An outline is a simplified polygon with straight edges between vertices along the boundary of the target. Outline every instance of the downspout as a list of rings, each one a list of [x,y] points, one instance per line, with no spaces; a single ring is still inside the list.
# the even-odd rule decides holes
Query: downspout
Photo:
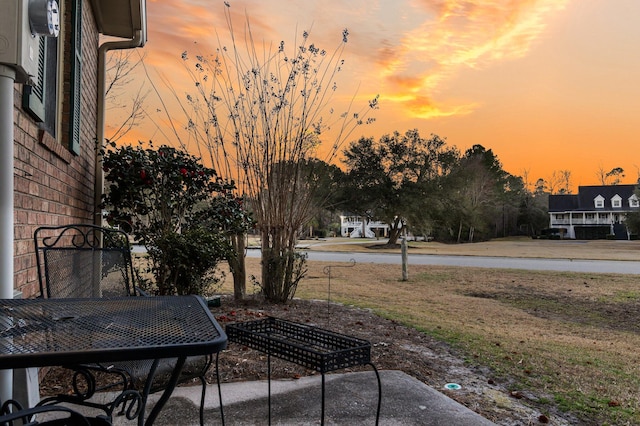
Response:
[[[14,95],[14,85],[16,78],[16,70],[0,63],[0,228],[0,298],[7,299],[13,299],[14,283],[14,141],[14,125],[13,121]],[[12,370],[1,370],[0,375],[0,402],[12,398],[12,385],[13,377]],[[0,316],[0,326],[6,325],[4,321],[10,321],[10,318]]]
[[[13,257],[14,244],[14,133],[13,113],[14,105],[14,84],[16,77],[16,71],[11,67],[0,64],[0,159],[2,166],[0,166],[0,208],[0,255],[0,298],[7,299],[13,298],[14,282],[13,269],[14,255]]]
[[[135,48],[144,46],[147,38],[146,17],[146,5],[144,0],[141,0],[141,18],[142,28],[136,31],[134,37],[128,40],[107,42],[103,43],[99,48],[98,55],[98,91],[97,114],[97,129],[95,167],[94,206],[94,224],[101,226],[103,221],[101,205],[104,192],[104,176],[100,152],[104,147],[105,142],[106,88],[106,58],[107,52],[114,50]]]

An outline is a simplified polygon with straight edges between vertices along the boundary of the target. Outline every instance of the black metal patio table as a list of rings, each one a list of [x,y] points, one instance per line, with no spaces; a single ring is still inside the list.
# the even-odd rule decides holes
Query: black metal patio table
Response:
[[[145,423],[151,425],[172,393],[185,361],[188,356],[218,353],[226,347],[227,337],[200,296],[166,296],[161,297],[129,297],[73,299],[0,299],[0,369],[8,369],[152,359],[177,358],[169,385],[153,408]]]

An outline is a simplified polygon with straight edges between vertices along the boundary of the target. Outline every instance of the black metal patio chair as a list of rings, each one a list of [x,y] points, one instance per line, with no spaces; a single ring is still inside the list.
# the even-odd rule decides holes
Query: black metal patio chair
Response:
[[[128,235],[120,230],[87,224],[73,224],[64,226],[42,226],[34,232],[38,275],[42,297],[51,298],[142,296],[148,295],[137,287],[132,265],[131,250]],[[48,399],[52,401],[65,401],[100,408],[110,415],[120,406],[119,414],[125,414],[130,420],[138,416],[139,422],[143,417],[148,395],[165,389],[177,359],[151,360],[68,366],[73,371],[72,384],[74,395],[59,395]],[[214,360],[212,355],[187,358],[178,383],[183,383],[198,379],[202,386],[200,410],[200,423],[204,425],[204,403],[207,383],[204,376]],[[95,392],[117,387],[122,387],[124,398],[120,397],[107,404],[100,404],[90,401]],[[100,377],[108,379],[103,383],[98,381]],[[223,425],[224,418],[220,404]]]
[[[26,426],[87,426],[108,425],[110,424],[107,419],[99,417],[93,418],[88,418],[78,412],[67,407],[50,405],[48,406],[39,406],[31,408],[23,408],[20,403],[14,400],[9,400],[0,405],[0,425],[7,426],[21,425]],[[44,415],[46,419],[41,419]]]

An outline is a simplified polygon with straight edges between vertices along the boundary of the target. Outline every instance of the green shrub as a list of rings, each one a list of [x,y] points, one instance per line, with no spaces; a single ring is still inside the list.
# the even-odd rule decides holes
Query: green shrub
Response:
[[[151,272],[155,281],[151,286],[157,294],[203,294],[211,291],[218,279],[212,273],[218,262],[232,256],[230,236],[244,233],[251,222],[243,206],[243,201],[233,196],[234,184],[218,177],[216,171],[202,165],[199,158],[166,145],[156,149],[150,144],[148,148],[128,146],[118,147],[110,142],[102,153],[107,191],[103,199],[103,207],[108,211],[107,220],[112,225],[117,225],[132,233],[136,241],[146,247],[149,255],[150,266],[146,272]]]
[[[150,256],[156,259],[154,274],[157,280],[158,294],[177,294],[181,295],[194,294],[210,295],[216,292],[222,276],[215,274],[217,264],[229,256],[231,248],[226,238],[217,233],[201,228],[195,227],[189,229],[183,233],[170,233],[155,240],[154,245],[150,247],[149,252]]]

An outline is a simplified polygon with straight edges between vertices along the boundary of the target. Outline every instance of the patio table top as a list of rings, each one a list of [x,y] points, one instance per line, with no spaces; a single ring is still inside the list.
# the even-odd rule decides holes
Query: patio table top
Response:
[[[4,369],[121,361],[180,357],[216,353],[227,347],[227,337],[207,307],[203,299],[197,296],[166,296],[162,297],[134,297],[67,299],[0,299],[0,369]]]

